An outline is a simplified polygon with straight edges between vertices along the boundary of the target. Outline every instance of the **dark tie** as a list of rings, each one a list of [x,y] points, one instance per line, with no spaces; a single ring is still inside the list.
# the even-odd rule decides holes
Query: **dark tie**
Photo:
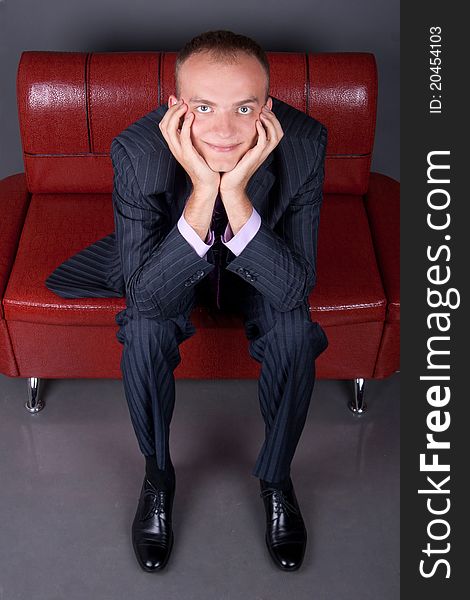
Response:
[[[216,238],[222,235],[228,222],[228,220],[225,208],[220,196],[218,193],[216,200],[212,216],[211,227],[214,231]]]
[[[226,250],[225,246],[221,243],[221,237],[224,232],[228,222],[228,219],[225,208],[221,199],[220,194],[218,194],[214,208],[210,227],[213,229],[215,238],[214,243],[211,249],[213,254],[215,267],[208,276],[209,281],[212,292],[211,299],[215,297],[215,302],[218,309],[220,310],[220,289],[221,267],[222,262],[221,259],[222,252]]]

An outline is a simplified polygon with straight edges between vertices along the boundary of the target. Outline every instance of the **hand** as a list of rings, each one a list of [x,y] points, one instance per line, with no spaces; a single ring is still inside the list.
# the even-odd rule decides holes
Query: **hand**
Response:
[[[260,118],[255,121],[258,137],[257,142],[254,147],[247,151],[234,168],[230,171],[222,173],[220,184],[220,192],[235,192],[244,191],[251,177],[254,173],[280,141],[284,134],[281,125],[273,112],[264,106],[260,114]]]
[[[192,143],[190,135],[191,127],[194,117],[192,112],[186,112],[190,107],[181,100],[169,108],[159,123],[159,127],[173,155],[189,175],[191,179],[194,189],[214,190],[218,190],[220,182],[220,174],[212,170],[204,159],[197,151]],[[180,130],[179,128],[181,119],[183,123]]]

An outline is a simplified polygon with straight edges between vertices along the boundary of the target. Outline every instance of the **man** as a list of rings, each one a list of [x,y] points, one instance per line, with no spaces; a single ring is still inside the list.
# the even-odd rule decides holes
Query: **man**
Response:
[[[206,302],[214,310],[235,310],[242,314],[252,357],[262,364],[258,397],[267,435],[252,474],[259,478],[266,517],[266,545],[276,565],[283,570],[298,570],[304,556],[307,534],[290,475],[290,465],[304,425],[315,379],[315,359],[329,345],[321,325],[311,320],[308,296],[316,281],[316,250],[327,135],[324,125],[269,95],[269,64],[263,50],[252,39],[226,31],[211,31],[192,39],[179,53],[176,65],[176,96],[171,94],[167,103],[136,121],[112,140],[111,155],[115,174],[113,196],[115,232],[66,261],[46,280],[49,288],[66,298],[126,294],[126,308],[115,317],[120,327],[116,337],[124,345],[121,366],[126,397],[139,446],[146,459],[146,471],[132,528],[133,547],[140,566],[147,571],[159,571],[167,564],[173,544],[172,511],[175,489],[175,473],[169,451],[169,432],[175,398],[174,370],[180,361],[179,344],[196,332],[189,315],[196,301]]]

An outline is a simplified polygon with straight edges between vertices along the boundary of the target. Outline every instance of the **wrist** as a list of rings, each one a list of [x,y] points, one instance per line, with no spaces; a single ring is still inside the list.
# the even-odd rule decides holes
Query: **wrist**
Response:
[[[199,201],[206,201],[215,200],[219,191],[219,187],[214,185],[215,186],[210,186],[198,184],[196,185],[193,184],[193,188],[192,190],[191,197],[195,198]]]
[[[224,194],[227,196],[239,196],[245,194],[246,184],[244,183],[239,183],[234,185],[226,184],[225,185],[221,182],[219,189],[221,195]]]
[[[249,199],[248,198],[245,191],[245,189],[243,186],[234,188],[222,188],[222,185],[219,190],[221,197],[223,201],[228,203],[233,202],[238,202]]]

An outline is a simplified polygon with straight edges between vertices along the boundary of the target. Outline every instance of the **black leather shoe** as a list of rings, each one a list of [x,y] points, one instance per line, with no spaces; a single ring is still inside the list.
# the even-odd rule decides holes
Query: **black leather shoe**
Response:
[[[293,571],[299,568],[303,560],[305,552],[307,533],[295,493],[293,485],[289,491],[284,491],[278,488],[272,487],[263,488],[260,481],[261,491],[260,495],[263,499],[266,513],[266,531],[265,540],[270,554],[276,565],[284,571]]]
[[[172,527],[172,512],[175,490],[175,485],[168,491],[156,488],[145,476],[143,483],[135,516],[132,526],[132,543],[139,564],[145,571],[152,572],[163,569],[167,563],[172,549],[174,537]]]

